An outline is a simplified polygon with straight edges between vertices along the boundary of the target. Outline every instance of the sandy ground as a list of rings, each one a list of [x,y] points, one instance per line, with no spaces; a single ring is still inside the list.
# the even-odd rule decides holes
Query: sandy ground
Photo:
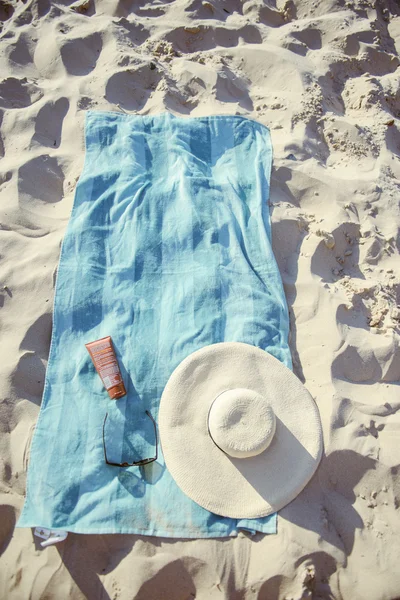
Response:
[[[0,321],[2,348],[0,367],[0,513],[0,597],[9,600],[67,599],[259,599],[264,600],[309,598],[359,600],[392,600],[400,596],[400,441],[400,284],[399,235],[400,215],[400,8],[397,0],[288,0],[164,1],[86,0],[78,2],[39,0],[0,2],[0,220]],[[323,418],[326,454],[316,475],[305,491],[280,513],[277,536],[215,540],[174,541],[136,536],[69,536],[64,543],[41,551],[30,530],[13,529],[24,499],[29,444],[40,404],[49,346],[55,271],[77,180],[83,164],[83,119],[86,108],[149,114],[167,110],[182,115],[245,114],[269,126],[275,148],[270,200],[275,248],[291,312],[291,344],[296,372],[315,397]]]

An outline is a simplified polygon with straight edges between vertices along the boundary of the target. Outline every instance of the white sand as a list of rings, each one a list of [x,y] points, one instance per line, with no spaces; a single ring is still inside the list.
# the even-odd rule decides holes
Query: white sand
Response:
[[[1,482],[0,493],[0,597],[9,600],[53,598],[126,599],[303,599],[389,600],[400,596],[400,442],[400,285],[399,235],[400,161],[400,9],[397,0],[322,0],[266,1],[214,0],[136,1],[90,0],[82,2],[39,0],[1,2],[3,26],[0,39],[0,319],[2,355],[0,363]],[[28,530],[13,530],[25,493],[27,451],[40,404],[49,345],[55,269],[72,204],[75,185],[83,164],[83,121],[85,108],[152,113],[168,110],[185,116],[240,112],[271,127],[275,155],[270,199],[275,250],[285,285],[292,321],[291,344],[296,372],[316,398],[324,423],[326,455],[315,478],[302,494],[280,513],[277,536],[223,540],[170,541],[134,536],[71,536],[58,546],[41,551]]]

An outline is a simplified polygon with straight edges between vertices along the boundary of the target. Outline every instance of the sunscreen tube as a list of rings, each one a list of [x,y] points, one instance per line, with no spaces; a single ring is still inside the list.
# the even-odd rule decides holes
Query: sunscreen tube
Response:
[[[126,395],[126,391],[110,335],[106,337],[86,344],[85,345],[92,359],[94,365],[111,399],[118,399]]]

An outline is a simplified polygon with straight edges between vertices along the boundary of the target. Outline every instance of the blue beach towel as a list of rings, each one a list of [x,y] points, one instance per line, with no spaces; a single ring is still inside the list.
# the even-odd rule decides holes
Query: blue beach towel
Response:
[[[240,116],[215,116],[181,119],[170,114],[144,116],[89,111],[85,123],[86,152],[84,168],[77,186],[73,209],[62,248],[58,272],[54,308],[52,338],[41,409],[31,448],[26,500],[18,527],[43,527],[81,533],[127,533],[190,538],[233,536],[241,529],[270,533],[276,532],[276,514],[262,519],[241,520],[219,517],[200,507],[181,492],[165,467],[159,443],[157,461],[145,466],[124,468],[105,465],[103,451],[103,421],[108,412],[105,440],[109,460],[134,462],[155,453],[154,427],[144,411],[148,410],[156,421],[161,394],[173,370],[185,357],[204,346],[223,341],[240,341],[265,349],[291,369],[291,359],[288,344],[288,312],[280,275],[272,252],[268,200],[272,153],[269,128]],[[111,335],[128,394],[117,402],[109,399],[84,344]]]

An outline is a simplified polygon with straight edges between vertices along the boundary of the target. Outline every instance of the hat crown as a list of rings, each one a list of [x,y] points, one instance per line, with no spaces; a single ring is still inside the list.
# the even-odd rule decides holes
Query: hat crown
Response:
[[[208,427],[211,438],[218,447],[229,456],[236,458],[248,458],[260,454],[268,448],[275,434],[276,418],[273,410],[267,399],[256,391],[244,388],[235,388],[223,392],[214,399],[208,415]]]

